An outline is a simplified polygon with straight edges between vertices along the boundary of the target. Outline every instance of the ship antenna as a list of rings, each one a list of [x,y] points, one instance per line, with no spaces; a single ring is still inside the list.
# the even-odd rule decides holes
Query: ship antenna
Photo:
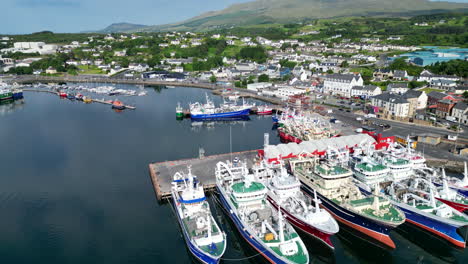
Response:
[[[278,214],[279,220],[278,218],[279,224],[279,229],[280,227],[279,232],[280,232],[279,235],[280,243],[284,242],[284,234],[283,221],[281,211],[281,203],[279,203],[278,206]]]
[[[316,191],[314,188],[314,201],[316,209],[316,212],[317,214],[320,210],[320,206],[318,205],[322,202],[318,199]]]

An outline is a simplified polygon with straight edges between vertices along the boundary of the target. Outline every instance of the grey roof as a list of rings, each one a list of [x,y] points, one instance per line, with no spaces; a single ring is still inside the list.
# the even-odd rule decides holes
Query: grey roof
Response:
[[[406,71],[399,70],[395,70],[393,76],[396,77],[405,77],[407,73],[406,72]]]
[[[434,91],[433,91],[429,93],[428,96],[429,97],[435,98],[440,100],[441,99],[447,96],[446,94],[440,92]]]
[[[439,100],[440,103],[448,104],[452,104],[454,102],[448,99],[442,99],[444,100]]]
[[[402,95],[393,94],[387,93],[382,93],[382,94],[375,96],[374,97],[374,98],[382,101],[394,103],[399,104],[408,103],[407,99]]]
[[[325,79],[330,80],[342,80],[347,82],[351,82],[354,79],[359,79],[359,75],[349,74],[330,74],[326,76],[325,75]]]
[[[462,102],[458,102],[454,107],[454,109],[461,110],[466,110],[468,107],[468,105],[466,103]]]
[[[373,85],[366,85],[362,86],[354,86],[352,89],[358,88],[355,90],[360,90],[373,91],[378,88],[377,86]]]
[[[403,97],[408,99],[411,98],[417,98],[424,92],[422,91],[410,90],[404,94],[403,93]]]
[[[384,73],[389,73],[392,71],[389,69],[375,69],[374,72],[379,73],[377,72]]]
[[[392,83],[388,84],[388,87],[391,88],[408,88],[408,83]]]

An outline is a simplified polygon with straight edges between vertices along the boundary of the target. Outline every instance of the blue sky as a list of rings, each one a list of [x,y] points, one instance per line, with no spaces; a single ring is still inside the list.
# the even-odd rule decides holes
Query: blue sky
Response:
[[[124,22],[139,24],[153,25],[177,22],[200,14],[207,11],[222,9],[234,3],[245,2],[249,0],[0,0],[0,7],[2,19],[0,23],[0,33],[9,34],[30,33],[45,30],[50,30],[54,32],[78,32],[88,30],[99,30],[113,23]]]
[[[222,9],[234,3],[245,2],[249,0],[0,0],[0,7],[2,19],[0,23],[0,33],[7,34],[30,33],[45,30],[50,30],[56,32],[78,32],[88,30],[99,30],[113,23],[126,22],[140,24],[153,25],[177,22],[200,14],[207,11]],[[451,0],[455,2],[468,2],[468,0]]]

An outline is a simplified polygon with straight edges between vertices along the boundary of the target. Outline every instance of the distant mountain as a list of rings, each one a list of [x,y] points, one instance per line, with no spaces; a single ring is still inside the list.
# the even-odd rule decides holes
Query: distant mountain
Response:
[[[439,13],[453,10],[462,11],[468,10],[468,3],[455,3],[424,0],[255,0],[255,1],[233,5],[223,10],[208,12],[199,16],[178,23],[163,25],[140,27],[136,28],[135,31],[162,31],[177,30],[198,31],[239,26],[275,23],[292,23],[312,19],[357,16],[393,16],[408,17],[423,14]],[[126,31],[131,31],[134,29],[130,29]]]
[[[125,32],[135,32],[145,28],[149,26],[144,25],[128,23],[122,22],[124,23],[114,23],[102,30],[97,31],[97,32],[102,33],[106,33]]]

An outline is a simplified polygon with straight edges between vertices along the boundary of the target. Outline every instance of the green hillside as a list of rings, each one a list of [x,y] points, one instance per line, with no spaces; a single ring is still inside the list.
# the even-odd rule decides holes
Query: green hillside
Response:
[[[464,11],[468,10],[468,3],[433,2],[426,0],[258,0],[256,1],[234,5],[220,11],[209,12],[185,21],[179,23],[141,28],[138,31],[154,31],[183,30],[200,31],[249,25],[276,23],[284,23],[305,22],[319,18],[330,18],[356,16],[380,16],[411,17],[417,15],[446,12],[449,10]]]

